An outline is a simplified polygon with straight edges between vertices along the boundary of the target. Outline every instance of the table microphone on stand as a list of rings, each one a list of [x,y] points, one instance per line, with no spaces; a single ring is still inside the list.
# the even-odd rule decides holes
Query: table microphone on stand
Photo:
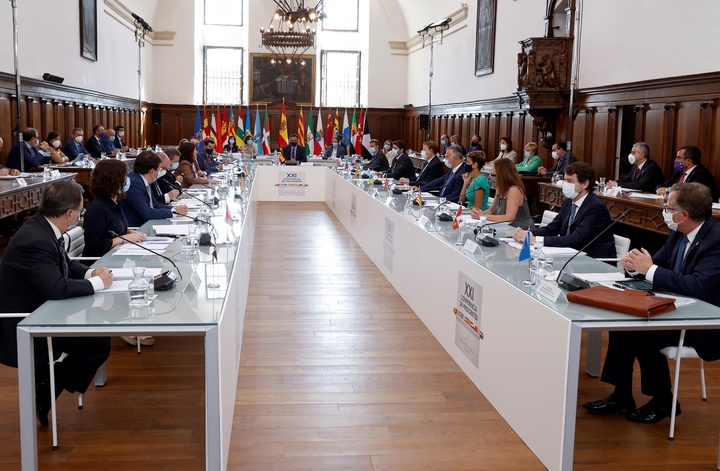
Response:
[[[170,270],[162,273],[154,278],[154,289],[157,291],[167,291],[173,288],[174,284],[178,277],[182,280],[181,272],[177,266],[170,258],[159,253],[142,245],[130,240],[123,236],[118,234],[114,231],[108,229],[107,233],[113,237],[119,237],[124,241],[132,244],[169,261],[175,269],[177,273],[174,273]]]

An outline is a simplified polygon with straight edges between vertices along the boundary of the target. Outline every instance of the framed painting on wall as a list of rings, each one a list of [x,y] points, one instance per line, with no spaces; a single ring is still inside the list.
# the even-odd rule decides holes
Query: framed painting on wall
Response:
[[[80,39],[81,53],[82,57],[86,58],[93,61],[97,61],[97,0],[80,0]]]
[[[476,77],[493,73],[494,67],[495,34],[496,20],[496,12],[497,0],[478,0],[477,17],[476,46],[475,73]]]
[[[289,102],[299,105],[313,105],[315,93],[315,56],[303,55],[289,64],[283,61],[273,61],[274,55],[270,54],[250,54],[250,104],[268,103],[284,99]]]

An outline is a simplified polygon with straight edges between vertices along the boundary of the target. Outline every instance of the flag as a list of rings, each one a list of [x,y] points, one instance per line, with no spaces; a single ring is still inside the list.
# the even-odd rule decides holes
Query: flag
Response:
[[[339,118],[339,111],[336,107],[336,112],[335,114],[333,127],[333,131],[332,136],[339,134],[341,132]]]
[[[325,148],[325,139],[323,126],[322,121],[322,114],[320,108],[318,111],[318,124],[316,130],[315,142],[315,146],[314,153],[317,155],[323,155]]]
[[[524,239],[522,248],[519,255],[519,261],[523,261],[531,258],[530,242],[531,238],[531,233],[528,229],[525,239]]]
[[[421,192],[418,191],[416,196],[415,201],[419,206],[421,208],[422,208],[424,203],[422,199]]]
[[[262,153],[261,152],[262,146],[262,142],[263,130],[261,127],[261,123],[259,111],[259,107],[256,106],[256,115],[255,126],[254,141],[256,146],[258,150],[258,154]]]
[[[350,130],[350,140],[348,148],[348,155],[356,154],[360,153],[360,149],[355,149],[355,145],[357,134],[357,110],[358,109],[354,108],[353,113]]]
[[[253,141],[253,133],[251,127],[252,126],[251,119],[251,115],[250,106],[248,106],[247,109],[245,123],[245,131],[244,129],[245,141],[247,143],[252,143]]]
[[[270,126],[268,111],[266,106],[264,118],[264,129],[261,149],[258,149],[258,153],[263,154],[270,154],[270,137],[271,133]]]
[[[351,137],[350,132],[350,127],[347,114],[347,109],[345,109],[343,121],[342,134],[342,145],[346,147],[346,152],[350,155],[349,149]]]
[[[245,130],[243,121],[242,116],[241,107],[239,107],[237,124],[235,132],[236,140],[238,147],[244,146],[245,142]]]
[[[453,219],[453,225],[452,223],[453,230],[455,230],[459,229],[460,225],[460,223],[459,218],[460,218],[462,214],[463,207],[464,206],[460,205],[456,214],[454,218]]]
[[[209,137],[216,139],[217,134],[216,131],[217,129],[216,120],[214,107],[211,107],[211,111],[210,130]]]
[[[314,128],[312,108],[310,108],[309,112],[307,129],[306,142],[306,155],[309,156],[316,154],[315,149],[315,133],[313,129]]]
[[[203,111],[203,117],[202,132],[202,136],[197,136],[203,140],[210,135],[210,127],[207,114],[205,105],[204,104]]]
[[[280,129],[279,130],[278,145],[282,148],[288,145],[287,119],[286,114],[286,110],[284,100],[283,101],[281,111]]]
[[[300,110],[298,122],[298,128],[297,132],[298,138],[298,145],[301,147],[305,147],[305,128],[304,124],[303,111],[301,106]]]
[[[222,152],[224,145],[228,135],[228,120],[227,111],[226,107],[223,107],[221,112],[219,115],[221,116],[219,137],[218,137],[217,148]]]
[[[363,124],[362,147],[362,151],[363,159],[372,159],[372,154],[370,154],[369,149],[370,142],[372,138],[370,132],[367,122],[367,108],[363,118]],[[382,149],[378,149],[378,152],[384,152],[384,149],[380,148]]]
[[[327,128],[325,136],[326,146],[327,147],[331,146],[331,141],[334,136],[334,132],[333,119],[331,111],[329,109],[327,123]]]
[[[230,110],[227,132],[227,137],[234,137],[237,145],[237,137],[235,129],[236,129],[235,123],[235,119],[233,107],[231,105]]]
[[[194,132],[194,136],[202,135],[203,131],[203,125],[200,110],[198,105],[196,108],[196,120]]]
[[[363,145],[363,112],[361,108],[360,111],[357,123],[357,132],[353,141],[354,153],[362,155]]]

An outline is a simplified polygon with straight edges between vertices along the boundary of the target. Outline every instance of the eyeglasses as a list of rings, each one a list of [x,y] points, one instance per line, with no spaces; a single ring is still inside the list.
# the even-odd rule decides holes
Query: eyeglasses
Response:
[[[80,212],[74,210],[70,210],[72,211],[76,214],[78,215],[78,219],[81,219],[83,217],[86,212],[86,211],[84,208],[80,210]]]

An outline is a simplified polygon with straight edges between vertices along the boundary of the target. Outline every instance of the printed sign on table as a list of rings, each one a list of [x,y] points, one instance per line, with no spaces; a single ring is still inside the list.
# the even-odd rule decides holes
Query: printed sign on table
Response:
[[[459,271],[457,298],[457,302],[456,306],[453,310],[456,318],[456,333],[455,344],[472,363],[477,367],[479,366],[479,350],[480,342],[484,337],[480,327],[482,303],[482,287],[473,281],[463,273]]]
[[[305,176],[305,172],[293,170],[291,171],[282,171],[278,173],[278,195],[281,196],[305,196],[305,189],[307,186]]]

